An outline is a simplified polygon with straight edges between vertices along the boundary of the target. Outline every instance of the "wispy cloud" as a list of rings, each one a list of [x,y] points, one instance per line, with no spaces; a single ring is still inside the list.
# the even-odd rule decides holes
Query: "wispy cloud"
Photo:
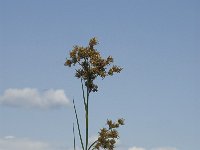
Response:
[[[37,140],[35,140],[28,138],[20,138],[13,136],[6,136],[1,138],[0,139],[0,150],[73,150],[73,148],[68,147],[62,143],[58,143],[54,142],[55,143],[50,142],[46,142]],[[80,150],[82,149],[78,147],[75,149]]]
[[[19,107],[32,108],[30,107],[37,108],[43,108],[41,109],[50,108],[56,108],[60,107],[67,106],[69,105],[69,101],[66,95],[65,94],[64,90],[60,89],[54,90],[55,89],[51,89],[41,92],[40,92],[36,89],[30,88],[16,89],[12,89],[12,88],[4,91],[3,95],[0,96],[0,105],[4,105],[11,106]]]
[[[146,149],[141,147],[137,147],[133,146],[135,147],[131,147],[127,150],[146,150]]]
[[[173,147],[160,147],[151,149],[152,150],[179,150],[177,148]]]
[[[38,141],[34,141],[24,138],[18,139],[13,137],[13,135],[10,139],[11,135],[4,138],[0,138],[0,150],[53,150],[48,143]],[[6,138],[8,137],[10,137],[8,138]]]
[[[127,149],[130,150],[179,150],[177,148],[173,147],[158,147],[149,149],[142,147],[138,147],[134,146]]]

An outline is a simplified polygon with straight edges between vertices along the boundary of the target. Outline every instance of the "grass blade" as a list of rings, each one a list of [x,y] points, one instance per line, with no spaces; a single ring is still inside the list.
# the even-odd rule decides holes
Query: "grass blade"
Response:
[[[98,142],[98,140],[96,140],[96,141],[92,143],[88,149],[89,150],[93,147],[92,146]]]
[[[75,133],[74,126],[74,122],[73,125],[73,130],[74,142],[74,150],[76,150],[76,144]]]
[[[84,147],[82,138],[80,128],[78,117],[75,105],[74,99],[73,98],[73,102],[75,114],[76,118],[77,124],[79,135],[80,140],[82,148],[84,150]]]

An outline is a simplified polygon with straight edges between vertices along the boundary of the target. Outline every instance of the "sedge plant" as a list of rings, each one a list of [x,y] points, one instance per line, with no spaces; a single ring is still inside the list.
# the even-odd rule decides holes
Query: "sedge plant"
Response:
[[[75,77],[77,77],[81,82],[82,96],[84,105],[85,119],[85,140],[83,139],[82,132],[81,132],[79,120],[75,103],[73,98],[73,104],[75,115],[77,128],[81,146],[82,150],[91,150],[89,149],[95,150],[104,149],[113,150],[115,147],[116,141],[119,137],[119,135],[117,129],[119,126],[124,125],[124,119],[118,119],[115,123],[111,120],[107,120],[107,123],[108,127],[106,128],[102,128],[99,132],[98,138],[96,141],[89,145],[89,106],[90,94],[93,92],[97,92],[98,90],[98,85],[94,82],[99,76],[103,79],[108,76],[111,76],[116,73],[120,73],[122,69],[121,67],[111,64],[115,61],[114,60],[111,56],[109,56],[105,59],[101,57],[100,52],[98,52],[95,48],[95,47],[98,43],[97,39],[96,38],[92,38],[89,42],[88,46],[84,47],[80,46],[77,45],[73,47],[69,54],[69,58],[68,56],[65,63],[65,66],[71,67],[75,67]],[[73,124],[74,146],[74,150],[76,149],[76,141],[75,137],[74,124]]]

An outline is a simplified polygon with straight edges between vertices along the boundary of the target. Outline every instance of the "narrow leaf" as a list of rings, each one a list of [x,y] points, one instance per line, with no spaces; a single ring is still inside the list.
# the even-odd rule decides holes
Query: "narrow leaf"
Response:
[[[73,98],[73,102],[75,114],[77,123],[77,126],[79,134],[80,140],[82,147],[83,150],[84,150],[84,147],[82,138],[80,128],[78,117],[75,105],[74,100]]]
[[[93,147],[91,146],[95,146],[93,145],[99,141],[97,140],[91,144],[88,149],[89,150]]]
[[[76,150],[76,142],[75,135],[74,126],[74,122],[73,125],[73,130],[74,142],[74,150]]]
[[[85,97],[85,93],[83,83],[83,79],[81,77],[82,90],[82,95],[84,100],[85,112],[86,110],[86,106],[87,106]]]

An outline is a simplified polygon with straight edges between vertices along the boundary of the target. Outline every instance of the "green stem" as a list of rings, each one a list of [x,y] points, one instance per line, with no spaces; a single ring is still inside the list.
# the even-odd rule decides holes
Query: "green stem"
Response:
[[[80,141],[82,146],[82,150],[84,150],[83,140],[82,139],[80,128],[78,117],[75,105],[74,100],[73,98],[73,102],[75,114],[76,118],[77,124],[79,135]]]
[[[90,150],[95,143],[99,141],[97,139],[96,141],[92,143],[88,149],[89,150]]]
[[[88,137],[89,129],[89,106],[88,108],[89,102],[89,90],[87,86],[87,96],[86,109],[86,147],[85,145],[86,149],[84,150],[87,150],[88,146],[88,141],[89,135]]]
[[[73,125],[73,130],[74,142],[74,150],[76,150],[76,144],[75,133],[74,126],[74,122]]]
[[[82,90],[82,94],[84,102],[85,112],[86,110],[86,103],[85,94],[83,82],[83,79],[81,77]]]

